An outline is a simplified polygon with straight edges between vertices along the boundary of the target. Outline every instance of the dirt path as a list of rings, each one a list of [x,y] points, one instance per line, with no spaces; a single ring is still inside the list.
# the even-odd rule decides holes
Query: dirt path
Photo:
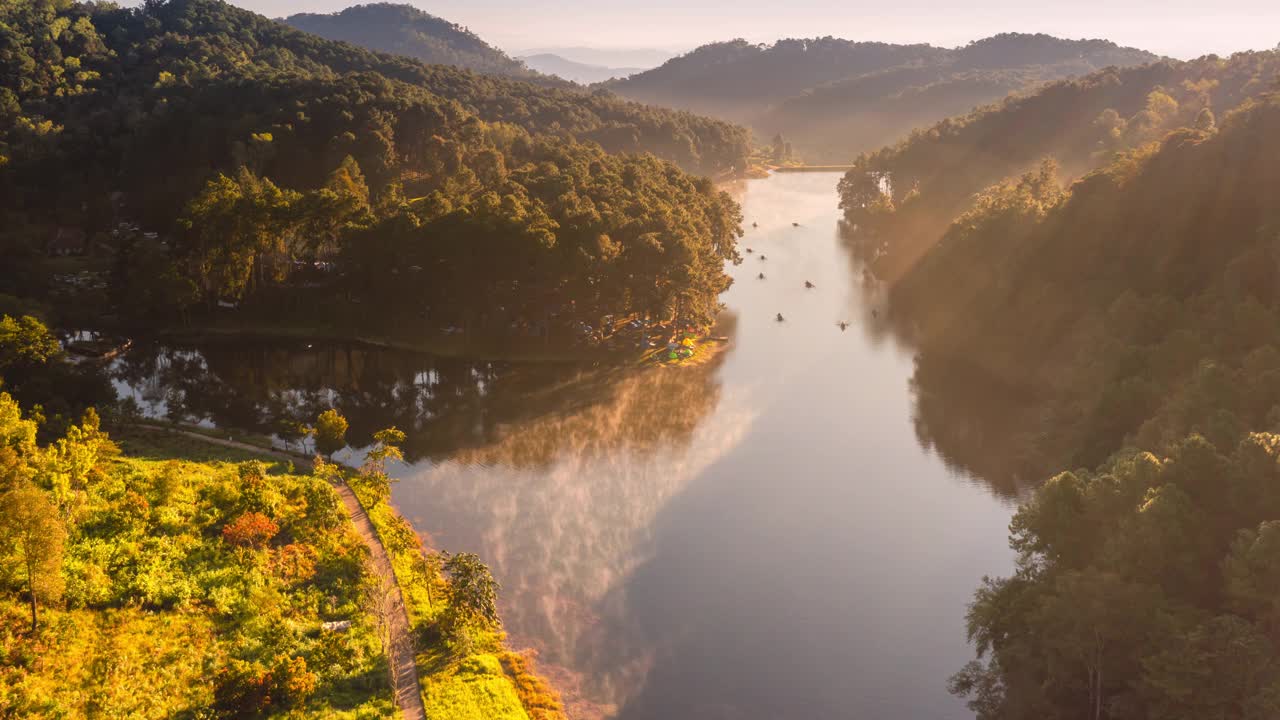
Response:
[[[373,568],[380,579],[386,602],[384,608],[390,641],[389,660],[392,684],[396,702],[405,720],[425,720],[425,712],[408,617],[399,584],[389,557],[370,519],[350,487],[339,479],[333,484],[358,534],[369,549]],[[200,440],[208,443],[284,460],[310,467],[310,460],[304,456],[228,439],[223,439],[185,430],[139,424],[132,427],[158,432],[169,432]]]

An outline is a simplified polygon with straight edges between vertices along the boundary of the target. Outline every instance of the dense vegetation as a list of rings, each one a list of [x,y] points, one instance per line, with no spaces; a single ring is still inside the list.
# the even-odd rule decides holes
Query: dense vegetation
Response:
[[[0,293],[51,300],[60,287],[44,255],[65,236],[83,237],[106,286],[105,298],[74,287],[61,307],[101,320],[103,299],[111,301],[126,323],[156,325],[207,315],[215,306],[244,304],[241,315],[271,322],[304,305],[308,288],[329,301],[327,306],[308,305],[311,320],[368,319],[370,303],[391,303],[433,325],[545,328],[552,314],[595,323],[601,314],[649,314],[657,319],[704,324],[714,313],[717,295],[728,284],[722,262],[735,257],[737,206],[711,186],[654,157],[609,155],[589,139],[611,150],[648,150],[706,172],[728,169],[746,157],[743,131],[713,121],[632,105],[605,95],[559,91],[373,53],[307,35],[213,0],[174,0],[136,8],[25,1],[3,5],[8,28],[0,136],[0,210],[8,227],[0,252],[16,271],[0,277]],[[477,319],[475,308],[501,305],[495,316]]]
[[[106,435],[93,408],[46,442],[55,426],[39,413],[25,413],[8,392],[0,394],[0,628],[0,715],[18,717],[388,717],[393,711],[386,650],[392,646],[392,578],[378,575],[332,486],[343,482],[354,489],[389,554],[412,620],[413,642],[429,717],[555,720],[562,718],[558,695],[533,672],[529,659],[506,648],[496,605],[497,584],[477,556],[425,552],[411,527],[390,508],[387,463],[399,459],[404,434],[392,427],[375,432],[365,465],[354,472],[317,459],[310,475],[245,455],[138,426],[124,405],[109,405],[127,454]],[[12,377],[60,376],[57,343],[38,320],[3,318],[0,357],[25,359],[0,367],[0,387]],[[316,451],[330,454],[347,443],[346,419],[331,407],[301,430],[315,437]]]
[[[1022,401],[1003,412],[1007,446],[987,450],[1019,455],[1014,467],[1025,479],[1063,468],[1098,467],[1059,475],[1035,493],[1010,526],[1019,571],[982,588],[970,613],[970,631],[988,662],[968,668],[953,681],[983,718],[1272,717],[1279,711],[1280,651],[1275,632],[1272,539],[1280,512],[1275,500],[1280,423],[1280,214],[1273,201],[1280,186],[1280,172],[1271,160],[1280,150],[1280,98],[1266,93],[1216,121],[1206,105],[1189,108],[1148,93],[1143,112],[1179,111],[1173,123],[1189,124],[1137,149],[1115,153],[1105,166],[1064,189],[1053,162],[987,189],[892,289],[893,311],[923,348],[917,382],[923,395],[946,395],[944,366],[955,363],[1014,388]],[[875,202],[856,207],[857,216],[874,222]]]
[[[524,77],[535,76],[524,65],[488,43],[462,26],[424,12],[410,5],[376,3],[353,6],[333,14],[299,13],[287,17],[282,21],[297,29],[329,39],[346,42],[377,51],[414,58],[429,64],[453,65],[478,72]]]
[[[1177,445],[1166,458],[1140,452],[1117,459],[1095,472],[1064,473],[1052,479],[1014,516],[1011,543],[1019,555],[1019,569],[1010,579],[986,580],[969,612],[970,633],[986,662],[975,661],[952,679],[952,689],[969,697],[979,719],[1155,718],[1177,720],[1207,718],[1268,718],[1280,715],[1280,656],[1276,638],[1280,515],[1279,435],[1262,433],[1250,435],[1227,454],[1197,435]]]
[[[1055,158],[1064,172],[1072,178],[1110,161],[1116,154],[1160,139],[1173,128],[1213,126],[1214,118],[1269,90],[1280,72],[1280,52],[1248,52],[1225,58],[1210,56],[1187,62],[1166,61],[1135,68],[1109,68],[1079,79],[1056,82],[1030,95],[1010,97],[997,104],[917,130],[898,144],[860,157],[842,185],[842,200],[849,223],[857,228],[858,240],[877,261],[879,274],[891,280],[900,276],[928,249],[983,188],[1031,169],[1047,156]],[[876,184],[866,182],[867,174],[888,180],[891,197],[881,199]]]
[[[1126,154],[1063,191],[1051,166],[988,189],[893,291],[894,312],[908,316],[926,348],[939,355],[963,357],[1011,383],[1039,389],[1052,411],[1039,413],[1040,469],[1097,465],[1129,439],[1148,449],[1165,448],[1188,432],[1201,432],[1228,451],[1245,429],[1269,429],[1280,416],[1269,417],[1280,398],[1268,385],[1280,345],[1275,247],[1280,217],[1271,201],[1280,178],[1267,156],[1279,147],[1280,103],[1269,97],[1228,116],[1219,130],[1177,130],[1163,141]]]
[[[1068,41],[1044,35],[1002,34],[951,50],[927,45],[895,45],[826,38],[781,40],[772,45],[754,45],[741,40],[707,45],[657,68],[608,85],[624,96],[726,117],[751,125],[763,138],[781,134],[792,143],[799,156],[838,163],[900,137],[905,130],[942,119],[1049,81],[1090,72],[1111,65],[1125,66],[1155,61],[1156,56],[1101,40]]]
[[[196,463],[153,456],[122,457],[91,414],[54,443],[36,445],[36,422],[24,417],[10,396],[0,393],[0,484],[5,510],[0,618],[0,714],[16,717],[334,717],[385,717],[392,709],[385,656],[366,597],[369,580],[363,545],[350,526],[329,483],[313,477],[269,471],[263,464]],[[321,629],[324,622],[340,623],[341,631]]]

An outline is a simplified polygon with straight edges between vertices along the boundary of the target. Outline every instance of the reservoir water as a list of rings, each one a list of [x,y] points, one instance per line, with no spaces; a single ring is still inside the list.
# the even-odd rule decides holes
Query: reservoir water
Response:
[[[147,411],[229,427],[267,429],[277,414],[307,416],[333,403],[351,419],[353,439],[394,423],[408,432],[408,464],[397,469],[392,501],[434,548],[479,553],[501,582],[502,614],[514,646],[537,649],[541,668],[565,694],[573,718],[674,719],[794,718],[808,720],[959,719],[973,716],[946,691],[946,679],[972,657],[964,632],[964,610],[982,576],[1008,574],[1013,560],[1005,542],[1012,501],[980,479],[951,468],[920,440],[912,386],[913,352],[880,326],[883,298],[839,240],[835,173],[797,173],[744,182],[733,190],[744,207],[743,262],[734,268],[721,332],[732,338],[721,355],[698,367],[613,371],[584,367],[475,363],[348,346],[247,345],[176,348],[139,347],[119,364],[119,386],[133,391]]]

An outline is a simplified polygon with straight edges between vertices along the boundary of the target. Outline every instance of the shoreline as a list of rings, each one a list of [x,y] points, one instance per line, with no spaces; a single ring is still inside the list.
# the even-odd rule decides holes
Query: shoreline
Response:
[[[140,337],[145,339],[191,343],[212,343],[246,341],[346,343],[370,348],[401,351],[461,360],[539,364],[581,364],[606,365],[619,368],[657,366],[668,367],[700,365],[720,353],[732,343],[725,335],[696,339],[694,356],[672,362],[658,357],[664,348],[613,349],[577,346],[567,347],[546,342],[544,347],[513,347],[500,337],[488,342],[452,336],[433,335],[417,341],[378,335],[366,335],[311,328],[249,326],[241,328],[203,326],[188,328],[167,328]]]

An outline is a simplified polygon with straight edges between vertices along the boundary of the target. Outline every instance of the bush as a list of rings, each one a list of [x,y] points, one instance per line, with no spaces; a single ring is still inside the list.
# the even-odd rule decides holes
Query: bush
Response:
[[[279,526],[265,515],[255,512],[246,512],[223,528],[222,534],[225,541],[235,546],[259,549],[265,546],[279,531]]]

